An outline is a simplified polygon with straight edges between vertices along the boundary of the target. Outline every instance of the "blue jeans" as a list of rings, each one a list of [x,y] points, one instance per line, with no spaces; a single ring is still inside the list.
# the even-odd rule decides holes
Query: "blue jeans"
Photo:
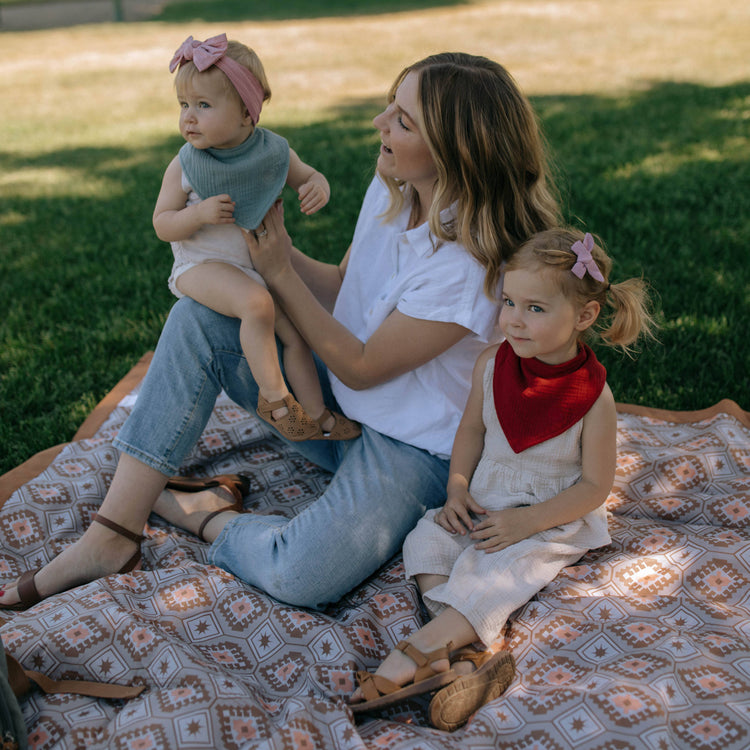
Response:
[[[400,550],[403,540],[426,510],[444,503],[449,461],[365,427],[360,438],[350,441],[308,441],[293,443],[295,450],[334,475],[324,494],[294,518],[242,514],[228,523],[210,549],[210,561],[285,603],[317,609],[335,601],[364,580]],[[259,392],[239,343],[239,321],[216,313],[185,297],[176,303],[166,323],[133,411],[114,442],[117,448],[164,474],[176,474],[185,456],[200,437],[222,388],[238,404],[254,414]],[[324,396],[329,408],[336,408],[324,366],[318,365]]]

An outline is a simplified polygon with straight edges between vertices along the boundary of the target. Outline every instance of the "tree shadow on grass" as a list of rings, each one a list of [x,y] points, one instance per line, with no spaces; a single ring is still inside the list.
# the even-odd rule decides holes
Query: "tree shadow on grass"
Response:
[[[194,0],[187,2],[171,3],[165,6],[159,15],[150,20],[162,22],[227,22],[281,20],[382,14],[427,9],[425,8],[464,5],[469,0],[326,0],[326,2],[311,2],[311,0],[220,0]]]
[[[643,274],[659,294],[665,320],[659,344],[649,345],[635,362],[599,346],[617,400],[671,409],[697,409],[730,397],[747,409],[750,386],[746,329],[750,314],[749,218],[746,195],[750,194],[750,140],[747,111],[750,83],[719,87],[659,82],[646,90],[621,96],[542,96],[533,98],[561,175],[570,221],[602,236],[615,260],[613,281]],[[167,244],[156,239],[150,220],[164,169],[182,143],[177,135],[158,143],[127,147],[59,150],[32,157],[0,150],[0,170],[5,176],[30,172],[25,184],[56,169],[75,170],[74,186],[90,186],[76,194],[58,194],[42,188],[0,192],[0,431],[0,474],[39,450],[71,437],[85,414],[147,350],[152,349],[173,300],[165,285],[173,257]],[[381,101],[354,102],[303,126],[291,127],[271,120],[266,124],[286,137],[301,157],[328,175],[333,195],[326,209],[309,218],[301,215],[292,192],[285,191],[285,220],[296,245],[311,256],[336,263],[349,245],[363,194],[372,175],[380,139],[370,123]]]
[[[645,90],[621,96],[548,96],[534,101],[564,176],[563,184],[570,221],[601,236],[615,260],[613,282],[642,274],[652,285],[664,315],[658,344],[649,345],[635,362],[603,347],[599,349],[618,400],[676,409],[699,409],[726,397],[738,401],[745,409],[750,408],[750,350],[745,343],[747,323],[750,318],[750,266],[747,262],[750,222],[746,199],[750,189],[750,130],[748,116],[749,82],[715,88],[688,83],[659,82]]]

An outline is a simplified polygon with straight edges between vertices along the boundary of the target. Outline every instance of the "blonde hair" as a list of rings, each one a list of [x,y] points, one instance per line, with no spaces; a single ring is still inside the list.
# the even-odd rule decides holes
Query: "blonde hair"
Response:
[[[505,266],[504,271],[522,269],[553,269],[556,281],[563,294],[580,307],[592,300],[598,302],[602,311],[608,312],[583,334],[595,333],[609,346],[618,347],[627,353],[632,353],[634,343],[642,336],[653,338],[657,324],[650,310],[650,292],[648,284],[641,278],[632,278],[613,284],[609,282],[613,261],[603,248],[601,241],[593,235],[592,258],[602,275],[603,281],[596,280],[587,270],[581,279],[571,271],[579,258],[572,248],[575,243],[584,239],[584,233],[572,228],[555,228],[536,234],[524,243]]]
[[[229,95],[234,97],[241,107],[246,108],[239,94],[229,79],[220,69],[213,65],[204,71],[198,71],[192,60],[180,65],[174,80],[175,88],[178,92],[190,87],[193,80],[196,76],[209,74],[214,75],[223,91]],[[263,101],[267,102],[271,97],[271,90],[262,64],[256,53],[245,45],[237,41],[229,40],[225,56],[245,67],[257,78],[263,90]]]
[[[433,200],[428,213],[430,231],[438,240],[461,243],[486,270],[485,292],[494,299],[503,263],[529,235],[559,224],[560,219],[557,199],[549,182],[546,149],[533,109],[508,72],[499,64],[486,58],[462,53],[441,53],[426,58],[404,69],[398,76],[389,93],[388,101],[392,102],[402,81],[411,72],[419,73],[419,96],[422,133],[434,160],[437,176]],[[384,215],[384,220],[391,220],[400,213],[405,203],[411,203],[412,217],[419,214],[419,197],[411,186],[399,180],[385,179],[391,193],[391,205]],[[440,221],[440,212],[456,203],[456,218],[448,224]]]

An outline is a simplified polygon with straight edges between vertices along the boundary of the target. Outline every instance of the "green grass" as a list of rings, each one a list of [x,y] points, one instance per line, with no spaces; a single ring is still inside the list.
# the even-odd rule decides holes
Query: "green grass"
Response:
[[[257,21],[284,19],[298,19],[398,12],[435,7],[460,5],[462,0],[326,0],[326,2],[313,2],[309,0],[220,0],[196,0],[192,2],[182,2],[169,4],[152,20],[170,22],[192,22],[204,20],[215,22],[231,22],[251,19]]]
[[[748,199],[750,187],[750,146],[748,122],[750,83],[714,88],[688,84],[663,83],[641,92],[611,99],[591,96],[543,98],[535,101],[562,170],[570,220],[601,234],[615,260],[614,280],[642,274],[655,289],[663,318],[658,345],[650,344],[634,362],[602,347],[598,350],[609,372],[609,381],[618,400],[670,409],[699,409],[728,397],[750,408],[750,348],[747,344],[747,326],[750,319],[750,264],[746,261],[750,230]]]
[[[87,98],[76,90],[60,121],[52,103],[40,96],[40,112],[15,105],[0,144],[0,474],[48,446],[70,439],[84,417],[146,351],[153,349],[173,299],[165,286],[171,263],[171,249],[155,237],[150,218],[164,168],[181,143],[173,127],[143,125],[131,138],[121,138],[105,117],[102,124],[91,114],[108,82],[89,72],[94,93]],[[662,82],[617,95],[553,95],[533,97],[556,163],[570,220],[602,236],[615,259],[614,279],[643,274],[657,291],[663,322],[659,344],[648,344],[635,362],[599,346],[617,400],[671,409],[700,409],[728,397],[750,409],[750,366],[745,333],[750,316],[750,211],[750,82],[719,85]],[[309,218],[299,215],[293,195],[287,195],[287,225],[298,246],[315,257],[336,262],[348,245],[363,192],[372,173],[378,140],[370,122],[380,102],[362,101],[344,110],[309,110],[306,124],[285,117],[283,108],[270,110],[265,124],[288,137],[302,157],[326,173],[333,187],[332,201],[321,213]],[[112,99],[112,120],[119,123],[124,115]],[[136,74],[130,87],[147,86]],[[151,112],[139,114],[150,123]]]
[[[196,0],[185,2],[167,3],[154,20],[169,22],[181,22],[203,20],[219,22],[253,19],[257,21],[264,20],[325,17],[394,12],[461,4],[462,0],[328,0],[324,3],[307,0]],[[40,4],[53,2],[58,3],[68,2],[72,0],[0,0],[0,7]],[[122,0],[108,0],[114,5],[118,3],[122,6]]]

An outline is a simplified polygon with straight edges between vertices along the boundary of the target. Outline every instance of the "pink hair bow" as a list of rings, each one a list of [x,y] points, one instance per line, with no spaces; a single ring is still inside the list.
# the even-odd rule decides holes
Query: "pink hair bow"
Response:
[[[182,63],[193,61],[197,69],[202,72],[222,59],[226,52],[228,44],[226,34],[220,34],[202,42],[190,36],[185,40],[175,53],[169,67],[170,72],[174,72]]]
[[[191,35],[183,42],[174,55],[169,66],[170,72],[174,72],[178,67],[187,62],[192,61],[199,72],[203,72],[214,65],[226,75],[237,91],[248,110],[254,124],[257,124],[265,97],[265,93],[261,84],[252,72],[226,55],[228,44],[227,35],[222,33],[203,42],[195,40]]]
[[[592,255],[592,251],[594,247],[594,241],[591,233],[586,233],[584,237],[583,241],[577,241],[571,246],[571,250],[577,257],[577,261],[571,269],[573,274],[582,279],[587,271],[597,281],[604,282],[604,278]]]

